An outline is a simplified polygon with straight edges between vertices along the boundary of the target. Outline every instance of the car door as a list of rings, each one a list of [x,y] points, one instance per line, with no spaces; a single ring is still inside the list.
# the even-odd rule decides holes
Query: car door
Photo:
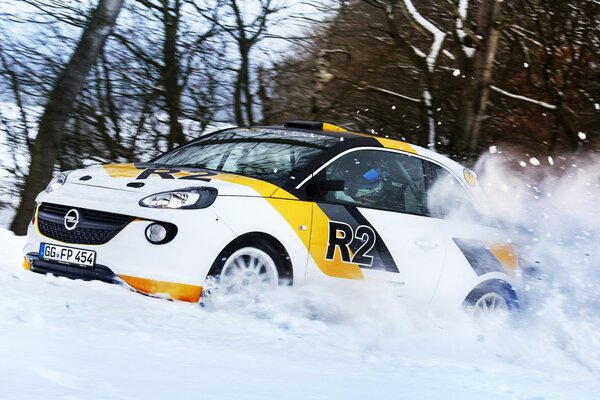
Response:
[[[339,278],[390,281],[407,297],[427,301],[432,297],[443,269],[446,245],[439,225],[440,220],[426,216],[425,196],[427,187],[425,161],[418,157],[397,151],[374,148],[348,150],[315,173],[312,183],[316,193],[313,208],[313,224],[310,253],[317,267],[312,270],[313,274]],[[334,190],[336,185],[340,185],[343,180],[343,190]]]

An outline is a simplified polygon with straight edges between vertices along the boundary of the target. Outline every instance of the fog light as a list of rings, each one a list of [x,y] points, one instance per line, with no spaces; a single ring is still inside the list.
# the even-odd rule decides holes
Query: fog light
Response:
[[[159,244],[164,242],[167,238],[168,231],[166,227],[162,225],[157,223],[153,223],[146,228],[145,234],[148,241],[154,244]]]

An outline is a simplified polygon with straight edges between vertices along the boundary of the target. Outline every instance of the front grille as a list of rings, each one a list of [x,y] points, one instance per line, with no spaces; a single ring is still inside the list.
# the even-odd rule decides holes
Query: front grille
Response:
[[[129,223],[134,219],[134,217],[112,213],[47,203],[43,203],[40,207],[38,213],[38,226],[41,234],[53,239],[68,243],[77,244],[97,245],[106,243],[110,240]],[[67,212],[75,208],[79,214],[79,222],[74,230],[67,230],[64,223],[64,218]]]

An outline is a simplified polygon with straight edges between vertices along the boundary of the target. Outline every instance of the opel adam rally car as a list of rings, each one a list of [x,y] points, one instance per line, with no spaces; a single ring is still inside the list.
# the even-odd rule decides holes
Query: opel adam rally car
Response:
[[[198,138],[147,163],[99,165],[58,175],[37,198],[24,253],[24,267],[38,273],[122,283],[142,293],[198,302],[208,281],[233,289],[252,284],[266,285],[297,284],[308,280],[331,279],[391,282],[403,297],[426,304],[458,306],[465,305],[476,310],[509,309],[518,305],[513,283],[518,262],[500,229],[451,216],[453,209],[472,209],[481,198],[474,173],[447,158],[423,148],[394,140],[354,133],[326,123],[291,122],[279,127],[258,127],[226,129]]]

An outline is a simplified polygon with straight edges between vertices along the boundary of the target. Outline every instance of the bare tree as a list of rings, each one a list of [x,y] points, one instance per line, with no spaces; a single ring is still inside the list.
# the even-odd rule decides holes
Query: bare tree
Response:
[[[139,24],[131,25],[113,35],[123,45],[128,53],[132,55],[135,63],[143,63],[149,74],[144,80],[153,82],[156,89],[156,95],[164,101],[164,109],[168,118],[167,150],[187,140],[181,122],[181,118],[202,119],[203,126],[208,123],[207,118],[213,118],[210,104],[213,99],[207,99],[201,88],[211,89],[209,82],[212,78],[211,73],[206,67],[209,54],[217,52],[208,42],[218,34],[214,24],[200,15],[192,14],[191,2],[184,0],[136,0],[137,5],[132,3],[128,10]],[[184,96],[198,102],[200,97],[204,98],[203,104],[196,105],[204,110],[201,115],[188,109],[184,103]],[[194,81],[200,71],[207,79],[203,81]],[[215,11],[211,8],[204,8],[204,12],[209,15]],[[156,35],[156,27],[160,27],[160,35]],[[204,68],[198,67],[198,63],[204,64]],[[186,5],[190,5],[189,9],[185,9]]]
[[[233,94],[234,112],[236,124],[241,126],[254,124],[255,120],[253,108],[254,104],[251,81],[251,51],[267,34],[269,18],[284,9],[284,6],[275,4],[274,0],[258,0],[257,6],[258,12],[254,15],[246,15],[243,11],[243,3],[238,0],[218,0],[217,8],[223,10],[224,14],[209,14],[204,8],[197,5],[198,11],[214,23],[236,43],[239,59],[239,63],[235,70],[235,80]]]
[[[275,114],[289,119],[303,109],[310,110],[303,114],[310,118],[329,118],[356,128],[402,138],[448,153],[458,158],[472,160],[494,140],[509,141],[546,150],[565,139],[573,150],[589,143],[600,114],[600,103],[595,99],[598,85],[599,5],[592,1],[573,3],[548,0],[530,0],[522,2],[490,0],[447,0],[443,2],[404,0],[341,0],[335,18],[313,28],[314,40],[293,50],[296,54],[275,65],[273,99],[276,106]]]
[[[99,0],[97,8],[93,12],[76,49],[70,60],[60,75],[50,96],[39,124],[38,132],[31,155],[31,161],[21,198],[21,202],[11,226],[11,230],[18,234],[25,234],[31,215],[31,208],[38,193],[43,190],[52,175],[62,136],[62,131],[86,78],[114,25],[124,0]]]

